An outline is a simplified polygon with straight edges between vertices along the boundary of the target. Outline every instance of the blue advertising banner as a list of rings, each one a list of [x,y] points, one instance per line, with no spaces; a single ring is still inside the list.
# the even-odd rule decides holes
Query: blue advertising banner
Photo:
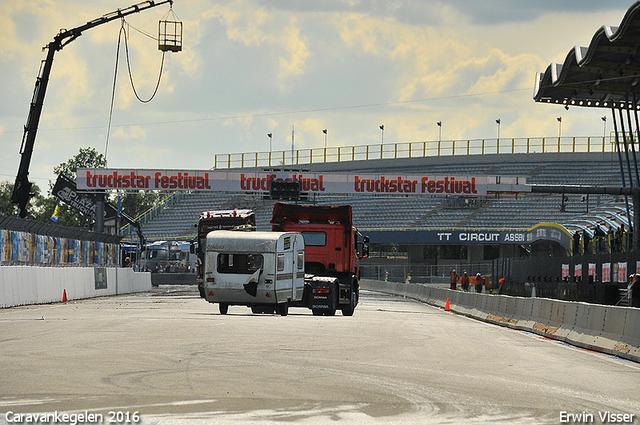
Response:
[[[360,229],[363,234],[369,236],[371,243],[395,243],[418,244],[456,244],[460,245],[473,244],[493,244],[497,245],[506,244],[528,245],[540,241],[554,241],[569,250],[571,245],[571,234],[560,225],[549,223],[541,223],[529,229],[398,229],[392,230]]]

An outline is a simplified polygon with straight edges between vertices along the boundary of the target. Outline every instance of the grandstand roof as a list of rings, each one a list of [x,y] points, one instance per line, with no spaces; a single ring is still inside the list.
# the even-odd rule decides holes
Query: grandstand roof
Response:
[[[611,108],[628,106],[638,108],[634,98],[640,78],[640,57],[639,53],[640,39],[640,1],[636,1],[628,10],[618,27],[605,25],[596,31],[588,47],[576,46],[570,50],[562,64],[554,63],[550,64],[544,73],[538,73],[535,78],[534,101],[589,107]]]

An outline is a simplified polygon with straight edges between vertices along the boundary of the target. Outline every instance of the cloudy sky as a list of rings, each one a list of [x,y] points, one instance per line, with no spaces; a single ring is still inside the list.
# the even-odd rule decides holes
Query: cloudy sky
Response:
[[[438,121],[442,122],[442,140],[496,138],[496,118],[501,120],[501,138],[556,136],[558,132],[557,116],[562,116],[562,136],[601,136],[605,110],[538,104],[532,100],[535,75],[553,62],[562,62],[573,45],[587,46],[596,30],[603,25],[618,26],[632,0],[585,1],[581,0],[322,0],[175,0],[173,10],[184,26],[183,52],[166,54],[158,95],[149,104],[136,101],[129,80],[124,44],[121,44],[114,108],[108,132],[120,20],[92,28],[56,54],[30,169],[30,179],[45,190],[54,178],[52,168],[77,154],[80,148],[91,147],[107,155],[109,168],[211,169],[215,154],[269,152],[268,132],[272,134],[273,151],[291,150],[291,128],[295,128],[296,149],[323,148],[325,128],[329,147],[380,144],[380,125],[384,125],[384,143],[438,140]],[[131,4],[130,0],[17,0],[0,2],[0,180],[14,181],[20,160],[19,149],[40,62],[46,57],[42,49],[63,28],[69,29]],[[155,41],[142,32],[157,36],[158,23],[170,10],[166,4],[127,17],[132,78],[140,97],[149,98],[156,85],[162,58]]]

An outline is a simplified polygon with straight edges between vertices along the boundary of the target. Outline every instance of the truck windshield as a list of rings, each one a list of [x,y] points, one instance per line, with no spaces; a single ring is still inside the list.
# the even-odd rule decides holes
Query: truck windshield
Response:
[[[263,256],[260,254],[245,254],[221,253],[218,256],[217,269],[218,273],[239,274],[252,274],[263,267]]]
[[[144,258],[153,259],[159,259],[166,260],[167,258],[167,250],[165,247],[164,249],[160,248],[161,249],[153,249],[147,250],[145,251]]]
[[[327,236],[325,232],[315,231],[303,231],[302,233],[304,237],[305,246],[325,246],[326,242]]]

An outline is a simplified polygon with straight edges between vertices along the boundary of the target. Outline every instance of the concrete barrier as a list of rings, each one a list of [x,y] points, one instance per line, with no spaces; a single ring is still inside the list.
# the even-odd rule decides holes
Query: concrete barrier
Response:
[[[446,303],[446,298],[450,298],[451,292],[455,292],[448,289],[438,288],[431,288],[429,292],[430,296],[431,303],[439,307],[444,308]]]
[[[527,331],[534,332],[534,327],[538,320],[540,316],[541,309],[542,299],[538,298],[528,298],[525,303],[525,307],[521,323],[521,329]]]
[[[629,359],[637,361],[640,356],[640,326],[638,325],[640,322],[640,309],[635,308],[627,309],[623,333],[619,343],[616,347],[616,355]]]
[[[479,316],[481,312],[479,308],[480,305],[481,307],[481,297],[480,297],[474,293],[470,293],[471,297],[470,307],[469,308],[469,312],[470,316],[475,317]]]
[[[616,351],[620,349],[619,344],[621,340],[621,336],[620,329],[623,335],[626,321],[626,316],[629,311],[635,310],[627,307],[605,306],[607,307],[603,307],[604,313],[604,319],[601,325],[601,332],[597,335],[595,345],[602,348],[606,352],[610,354],[617,354]],[[636,327],[640,327],[640,323],[636,323]]]
[[[151,282],[150,273],[138,273],[129,268],[99,268],[97,273],[95,268],[89,267],[48,267],[26,266],[1,266],[0,271],[0,308],[4,308],[23,305],[61,302],[65,293],[68,300],[72,300],[137,292],[151,291]]]
[[[504,316],[512,319],[517,322],[516,316],[517,318],[517,305],[518,299],[514,297],[499,297],[505,301],[501,305],[504,311]]]
[[[564,315],[564,307],[563,303],[552,300],[538,299],[539,301],[533,304],[538,304],[540,307],[533,312],[538,311],[538,315],[531,318],[535,320],[532,331],[547,338],[556,339],[560,339],[558,332],[562,325],[562,318]]]
[[[151,273],[151,282],[153,286],[166,285],[197,285],[196,273]]]
[[[578,312],[578,303],[572,302],[562,302],[562,316],[561,318],[558,312],[557,317],[553,318],[555,321],[554,323],[558,323],[559,328],[556,334],[557,339],[561,340],[566,341],[569,335],[575,326],[577,316]]]
[[[532,332],[581,347],[614,355],[640,363],[640,309],[627,307],[618,307],[540,298],[528,298],[468,293],[425,285],[362,280],[361,285],[362,289],[404,296],[443,308],[449,298],[451,311],[499,325]]]
[[[454,311],[458,311],[460,314],[469,315],[471,310],[471,306],[473,302],[473,297],[470,293],[466,292],[460,292],[458,297],[458,301],[454,307]]]
[[[483,294],[482,298],[483,300],[482,308],[483,316],[481,316],[481,319],[486,320],[490,314],[492,314],[495,312],[500,312],[500,301],[501,297],[496,297],[491,295]]]
[[[510,297],[514,299],[514,314],[512,318],[514,321],[513,327],[516,329],[523,329],[523,320],[527,317],[525,311],[528,307],[530,311],[530,304],[526,301],[531,301],[531,298],[515,297]]]
[[[518,299],[514,297],[493,297],[499,300],[496,311],[495,313],[490,313],[487,317],[487,321],[491,322],[512,328],[517,329],[519,321],[518,317],[517,308]]]
[[[593,325],[593,320],[592,315],[593,305],[582,303],[578,303],[578,308],[576,314],[575,325],[567,337],[567,342],[568,342],[581,347],[591,349],[595,349],[596,336],[595,336],[593,331],[588,327]],[[600,318],[603,319],[604,315]]]

